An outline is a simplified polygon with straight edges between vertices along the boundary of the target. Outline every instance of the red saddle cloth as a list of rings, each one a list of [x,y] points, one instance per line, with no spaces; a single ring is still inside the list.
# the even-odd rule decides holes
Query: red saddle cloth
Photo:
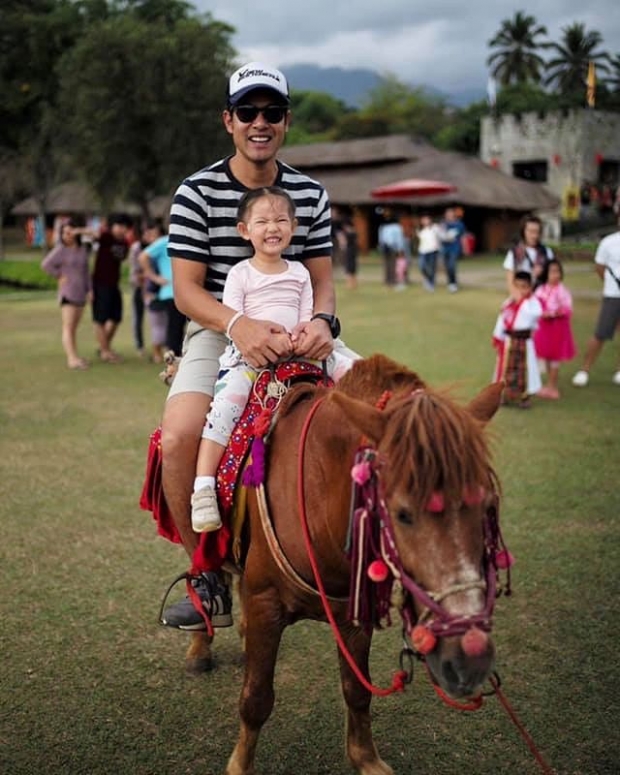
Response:
[[[259,374],[245,409],[235,428],[218,468],[217,477],[218,500],[223,524],[219,530],[200,534],[200,543],[192,559],[192,572],[217,571],[228,557],[232,533],[230,523],[230,518],[233,506],[235,489],[255,435],[253,422],[269,403],[276,403],[268,396],[267,389],[273,373],[266,369]],[[174,543],[181,543],[181,539],[166,501],[162,486],[162,461],[161,428],[157,427],[150,437],[145,478],[139,503],[141,509],[151,512],[156,523],[158,534]],[[288,361],[277,365],[274,376],[281,382],[288,385],[293,381],[308,380],[317,382],[325,379],[325,373],[320,366],[304,361]]]

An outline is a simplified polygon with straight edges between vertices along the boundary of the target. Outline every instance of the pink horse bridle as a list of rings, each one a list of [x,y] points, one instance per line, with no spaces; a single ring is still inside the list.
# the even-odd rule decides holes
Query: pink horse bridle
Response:
[[[425,625],[433,638],[464,635],[474,628],[488,633],[492,627],[492,614],[499,587],[497,582],[498,572],[497,557],[500,544],[507,553],[499,528],[496,507],[488,509],[484,524],[486,579],[454,586],[436,593],[426,591],[405,572],[396,546],[392,524],[384,499],[379,494],[379,483],[376,461],[376,452],[367,447],[357,452],[371,461],[370,475],[366,482],[358,486],[357,493],[362,499],[370,517],[378,520],[380,527],[380,555],[390,569],[392,578],[388,582],[390,591],[393,580],[398,580],[406,591],[424,607],[423,616],[434,616]],[[300,437],[298,461],[298,506],[306,548],[319,594],[341,651],[360,681],[372,692],[378,694],[387,694],[403,688],[403,674],[395,678],[392,688],[383,690],[373,686],[362,676],[342,640],[324,589],[310,535],[305,508],[304,474],[305,444],[310,424],[324,397],[313,404],[305,420]],[[484,585],[487,592],[484,610],[478,614],[460,617],[450,614],[441,604],[441,600],[451,594]],[[406,634],[410,635],[416,617],[412,609],[402,604],[399,610],[405,626]],[[510,594],[509,575],[504,593]],[[423,657],[422,651],[417,651],[418,656]]]
[[[500,531],[497,494],[486,513],[483,526],[485,547],[484,556],[486,583],[486,600],[484,610],[479,614],[463,617],[451,615],[440,605],[440,600],[465,588],[473,588],[478,582],[465,585],[454,585],[438,593],[429,593],[405,573],[395,544],[392,524],[384,499],[379,496],[378,477],[375,464],[371,469],[372,476],[367,481],[373,480],[366,493],[371,499],[367,505],[373,504],[381,525],[380,536],[381,552],[392,572],[411,596],[420,602],[434,618],[427,626],[434,637],[463,636],[473,628],[489,632],[492,627],[492,615],[495,599],[503,592],[510,596],[510,572],[511,558]],[[312,545],[305,508],[304,475],[304,463],[305,441],[312,418],[325,398],[321,398],[312,406],[304,423],[300,437],[298,464],[298,503],[303,535],[309,560],[325,612],[341,652],[358,681],[374,695],[385,696],[404,689],[406,684],[412,680],[412,672],[403,669],[405,658],[413,652],[406,646],[401,653],[401,670],[394,674],[391,687],[383,689],[372,684],[363,674],[344,643],[325,591]],[[542,756],[531,737],[514,712],[500,688],[499,680],[496,676],[489,679],[495,694],[518,729],[541,769],[547,775],[553,775],[553,771]],[[450,706],[463,711],[472,711],[482,707],[483,695],[464,703],[453,702],[433,680],[435,692]],[[403,606],[400,610],[406,629],[410,631],[414,615]],[[498,583],[499,570],[506,569],[506,582],[503,588]],[[427,616],[424,610],[421,616]]]
[[[425,626],[436,638],[463,635],[473,627],[489,633],[492,628],[492,617],[495,601],[501,591],[510,596],[510,573],[507,567],[507,580],[503,588],[498,585],[499,568],[497,562],[498,552],[507,552],[499,527],[497,507],[498,498],[494,495],[493,502],[487,510],[483,523],[485,579],[453,585],[438,592],[427,591],[408,575],[403,566],[396,546],[393,527],[384,498],[380,494],[380,484],[377,472],[377,455],[375,450],[366,448],[357,452],[357,458],[371,459],[371,476],[365,484],[357,485],[357,496],[371,516],[379,522],[380,543],[379,552],[394,577],[403,587],[423,608],[418,620],[426,622]],[[452,594],[476,588],[486,588],[485,606],[480,613],[464,616],[450,614],[440,602]],[[413,626],[415,617],[407,607],[402,607],[401,613],[409,633]]]

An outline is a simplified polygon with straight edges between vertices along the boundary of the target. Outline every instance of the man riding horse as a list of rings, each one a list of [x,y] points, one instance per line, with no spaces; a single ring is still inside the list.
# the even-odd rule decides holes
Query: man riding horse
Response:
[[[344,345],[336,338],[338,329],[332,273],[330,208],[327,194],[321,185],[275,158],[284,141],[291,120],[288,84],[284,74],[270,66],[252,62],[238,69],[229,79],[223,121],[235,147],[233,154],[187,177],[178,188],[171,209],[168,250],[172,258],[175,304],[190,319],[181,360],[166,402],[162,424],[163,490],[186,552],[192,557],[200,538],[191,528],[190,505],[198,447],[205,418],[212,399],[219,358],[227,343],[227,331],[245,360],[258,369],[294,353],[290,339],[282,326],[270,321],[257,321],[241,315],[230,325],[236,312],[221,303],[223,285],[230,267],[251,255],[251,247],[237,232],[234,214],[241,196],[249,189],[276,185],[289,192],[297,206],[299,224],[285,258],[304,262],[311,276],[314,295],[314,315],[301,345],[295,348],[294,355],[320,360]],[[207,613],[222,627],[232,624],[230,593],[216,578],[199,575],[191,582]],[[189,597],[165,610],[164,623],[182,629],[204,629],[204,622]]]

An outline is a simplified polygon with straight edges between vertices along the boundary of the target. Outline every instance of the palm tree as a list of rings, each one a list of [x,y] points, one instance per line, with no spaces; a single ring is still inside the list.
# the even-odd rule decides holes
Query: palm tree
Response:
[[[535,52],[539,48],[544,47],[544,43],[539,43],[537,39],[547,34],[546,26],[539,25],[534,17],[519,10],[512,19],[506,19],[502,21],[500,29],[488,43],[489,48],[498,48],[487,60],[487,64],[491,69],[492,75],[504,86],[514,83],[539,82],[544,65],[544,61],[540,55]]]
[[[607,80],[607,84],[611,92],[616,93],[620,93],[620,52],[610,59],[611,69],[611,73]]]
[[[562,29],[562,38],[560,43],[550,43],[549,48],[555,50],[556,56],[547,63],[548,72],[544,84],[548,86],[555,83],[558,91],[562,94],[568,96],[579,96],[580,101],[585,93],[589,61],[594,62],[598,74],[610,72],[608,64],[610,58],[608,53],[596,50],[602,42],[602,35],[597,31],[586,31],[584,23],[576,22]]]

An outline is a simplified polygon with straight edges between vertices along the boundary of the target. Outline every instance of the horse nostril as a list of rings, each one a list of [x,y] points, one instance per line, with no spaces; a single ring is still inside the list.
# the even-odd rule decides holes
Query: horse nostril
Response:
[[[449,686],[458,686],[460,682],[460,678],[451,661],[450,660],[446,660],[442,662],[442,672],[445,679]]]

